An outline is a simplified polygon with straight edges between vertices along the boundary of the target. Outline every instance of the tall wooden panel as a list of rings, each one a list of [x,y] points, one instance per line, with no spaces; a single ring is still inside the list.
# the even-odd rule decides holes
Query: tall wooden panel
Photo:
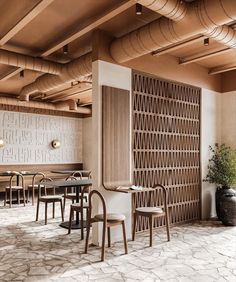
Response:
[[[132,173],[131,170],[131,121],[130,92],[126,90],[104,86],[103,85],[102,94],[102,109],[103,143],[103,184],[108,188],[116,187],[120,185],[127,185],[131,184]]]
[[[156,183],[160,183],[167,187],[169,196],[168,203],[170,208],[169,213],[171,223],[175,223],[187,221],[200,218],[200,193],[201,189],[200,182],[200,97],[201,91],[199,88],[164,80],[137,73],[133,73],[133,148],[134,168],[133,172],[134,184],[150,187]],[[147,192],[133,195],[133,207],[150,205],[150,200],[156,205],[162,205],[162,198],[161,191],[158,191],[153,200]],[[140,218],[137,228],[137,230],[145,230],[148,226],[148,222]],[[156,226],[161,226],[165,224],[164,219],[157,219]]]

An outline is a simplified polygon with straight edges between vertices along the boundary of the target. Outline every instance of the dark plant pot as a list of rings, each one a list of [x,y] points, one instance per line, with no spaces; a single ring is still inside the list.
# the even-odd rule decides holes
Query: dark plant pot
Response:
[[[226,194],[221,197],[220,208],[220,212],[221,220],[224,225],[231,226],[236,226],[236,192],[235,195],[230,194]]]
[[[235,190],[230,188],[226,186],[221,187],[217,187],[215,195],[216,207],[216,213],[219,220],[221,220],[220,208],[221,200],[222,197],[227,194],[228,195],[235,195],[236,193],[236,191]]]

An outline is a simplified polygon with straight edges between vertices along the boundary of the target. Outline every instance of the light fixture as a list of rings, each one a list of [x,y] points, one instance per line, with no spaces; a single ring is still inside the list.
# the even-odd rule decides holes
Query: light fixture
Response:
[[[60,142],[58,139],[56,139],[51,142],[51,146],[55,149],[60,148],[61,143]]]
[[[21,70],[20,73],[20,77],[24,78],[24,70]]]
[[[63,46],[63,52],[64,54],[68,54],[68,44],[67,44]]]
[[[0,148],[4,147],[5,144],[3,139],[0,138]]]
[[[209,44],[209,38],[205,38],[204,41],[204,46],[208,46]]]
[[[142,5],[138,3],[136,5],[136,15],[141,15],[142,13]]]

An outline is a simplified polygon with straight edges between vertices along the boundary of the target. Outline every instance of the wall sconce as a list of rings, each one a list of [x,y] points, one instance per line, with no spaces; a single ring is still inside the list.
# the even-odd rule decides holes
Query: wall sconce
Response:
[[[0,138],[0,148],[4,147],[5,144],[3,139]]]
[[[55,149],[60,148],[61,143],[60,142],[60,141],[56,139],[51,142],[51,146]]]

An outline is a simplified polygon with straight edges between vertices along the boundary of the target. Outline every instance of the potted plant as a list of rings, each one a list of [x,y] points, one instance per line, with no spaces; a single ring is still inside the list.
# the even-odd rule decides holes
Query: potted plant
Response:
[[[227,225],[235,225],[233,224],[227,224],[234,221],[236,225],[236,207],[235,202],[236,198],[236,191],[231,187],[236,184],[236,151],[230,147],[224,144],[220,145],[216,143],[214,147],[211,146],[209,147],[212,154],[212,156],[209,160],[208,168],[208,172],[204,181],[208,181],[210,183],[214,183],[217,185],[216,194],[216,211],[217,215],[220,220]],[[232,217],[228,219],[227,216]]]

